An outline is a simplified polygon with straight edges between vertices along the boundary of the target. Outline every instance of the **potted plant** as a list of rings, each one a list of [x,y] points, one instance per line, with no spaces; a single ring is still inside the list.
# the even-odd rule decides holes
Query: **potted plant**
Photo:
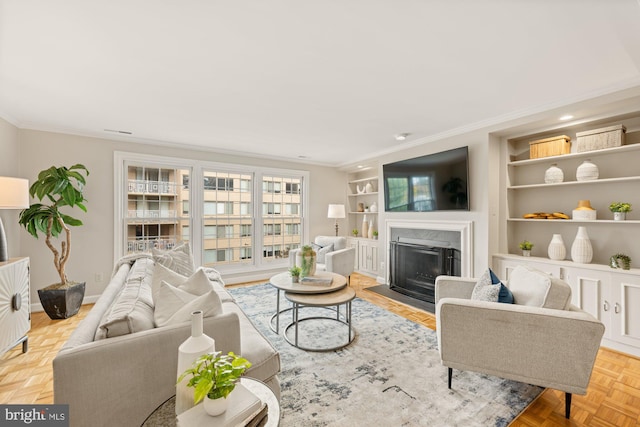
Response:
[[[377,240],[378,238],[378,231],[373,231],[372,234],[374,239]]]
[[[85,283],[70,282],[66,276],[65,267],[69,259],[71,246],[70,226],[81,226],[83,222],[62,212],[61,208],[70,208],[77,207],[86,213],[85,200],[83,192],[86,181],[84,174],[89,175],[87,168],[81,164],[77,164],[70,167],[51,167],[40,172],[37,179],[31,186],[29,191],[32,198],[36,198],[41,201],[45,199],[48,203],[34,203],[20,213],[19,222],[33,237],[38,238],[38,231],[45,235],[45,243],[53,254],[55,267],[59,275],[59,282],[38,290],[39,296],[44,309],[51,319],[64,319],[75,315],[81,306],[85,289]],[[56,238],[64,231],[64,238],[60,243],[60,250],[55,246],[51,238]]]
[[[310,245],[304,245],[301,249],[297,254],[296,259],[296,265],[300,267],[300,276],[302,278],[315,275],[316,269],[316,253]]]
[[[529,241],[525,240],[521,242],[520,241],[519,246],[522,251],[523,256],[530,256],[531,252],[531,248],[532,249],[534,245]]]
[[[355,228],[352,231],[352,235],[355,237],[357,237],[359,233],[359,230]]]
[[[609,206],[610,211],[614,213],[614,220],[620,221],[626,219],[626,213],[632,211],[631,204],[624,202],[612,202]]]
[[[180,375],[177,381],[179,383],[188,376],[192,376],[186,386],[194,388],[194,403],[197,404],[204,399],[204,409],[210,415],[214,416],[222,414],[227,408],[227,397],[234,389],[237,383],[246,370],[252,366],[249,361],[230,352],[226,355],[219,351],[202,355],[194,362],[192,366]]]
[[[610,267],[613,268],[620,268],[624,270],[630,270],[631,257],[630,259],[630,257],[626,255],[621,253],[617,253],[617,254],[611,256],[610,259]]]
[[[289,272],[292,278],[292,282],[294,283],[298,283],[299,281],[299,277],[301,273],[301,268],[297,266],[294,266],[289,269]]]

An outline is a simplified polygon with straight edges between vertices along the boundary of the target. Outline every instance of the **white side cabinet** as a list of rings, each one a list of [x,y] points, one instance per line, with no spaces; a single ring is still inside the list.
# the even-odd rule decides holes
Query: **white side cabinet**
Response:
[[[379,241],[374,239],[352,238],[347,238],[347,246],[355,248],[356,252],[354,269],[359,272],[371,275],[377,275],[379,262]]]
[[[15,258],[4,262],[0,262],[0,354],[3,354],[18,344],[22,343],[22,350],[25,354],[28,349],[28,342],[27,333],[30,329],[30,295],[29,272],[29,258]]]
[[[640,269],[622,270],[612,269],[608,266],[596,264],[577,264],[570,261],[555,261],[543,258],[531,257],[523,257],[515,255],[498,255],[493,257],[493,265],[501,279],[508,280],[511,271],[518,265],[527,265],[545,272],[564,280],[572,287],[572,304],[586,311],[604,323],[606,329],[601,345],[620,351],[640,357]]]

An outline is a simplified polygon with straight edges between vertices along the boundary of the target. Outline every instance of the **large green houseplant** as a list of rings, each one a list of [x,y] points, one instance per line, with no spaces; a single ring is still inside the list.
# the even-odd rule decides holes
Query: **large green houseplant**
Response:
[[[69,259],[71,247],[71,236],[69,226],[82,226],[82,221],[62,212],[60,208],[72,208],[77,207],[86,213],[85,200],[83,192],[89,172],[83,164],[76,164],[70,167],[57,167],[53,166],[40,172],[37,179],[31,186],[29,191],[32,198],[36,198],[43,203],[34,203],[20,213],[19,222],[36,240],[41,232],[45,237],[45,243],[52,253],[55,267],[59,275],[59,282],[38,291],[43,307],[51,319],[67,318],[76,314],[82,302],[84,295],[84,283],[69,282],[64,268]],[[65,237],[60,240],[60,248],[56,247],[52,239],[59,237],[63,232]]]

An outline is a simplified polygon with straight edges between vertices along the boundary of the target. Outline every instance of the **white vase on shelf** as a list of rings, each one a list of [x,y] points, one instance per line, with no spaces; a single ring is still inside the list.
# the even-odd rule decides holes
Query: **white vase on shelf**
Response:
[[[373,187],[371,183],[369,182],[368,182],[365,187],[365,193],[372,193],[373,191]]]
[[[544,180],[546,184],[553,183],[559,183],[563,182],[564,178],[564,174],[562,170],[554,162],[545,172]]]
[[[202,355],[215,351],[215,340],[203,333],[203,310],[193,311],[191,318],[192,322],[191,327],[191,336],[180,345],[178,349],[178,356],[177,373],[178,377],[185,371],[190,368],[195,360]],[[190,379],[186,378],[176,385],[176,396],[175,407],[176,415],[178,415],[194,406],[193,388],[186,387],[189,380]]]
[[[370,220],[368,226],[368,233],[367,237],[370,239],[373,239],[373,220]]]
[[[373,212],[374,213],[378,211],[377,203],[375,202],[374,201],[370,207],[370,212]]]
[[[590,263],[593,257],[593,248],[586,230],[586,227],[579,227],[574,241],[571,248],[571,257],[574,262],[579,263]]]
[[[555,260],[564,260],[566,256],[566,248],[562,238],[562,234],[553,234],[552,238],[548,247],[548,255],[550,259]]]
[[[576,177],[577,181],[583,181],[594,180],[598,179],[599,175],[599,170],[597,166],[589,160],[585,160],[576,170]]]
[[[368,223],[366,215],[364,215],[361,229],[361,235],[363,238],[367,238],[368,236]]]

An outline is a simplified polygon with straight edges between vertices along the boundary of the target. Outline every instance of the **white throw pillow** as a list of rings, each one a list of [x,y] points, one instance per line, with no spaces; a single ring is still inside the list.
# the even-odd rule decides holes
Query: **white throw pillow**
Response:
[[[184,290],[173,286],[163,281],[158,292],[158,299],[155,304],[154,317],[155,323],[157,327],[189,321],[191,317],[192,312],[199,310],[203,310],[203,317],[212,317],[222,313],[222,305],[220,299],[215,291],[210,286],[208,292],[200,295],[192,294]]]
[[[157,264],[161,264],[177,273],[181,274],[185,276],[190,276],[195,271],[195,266],[188,242],[182,244],[177,246],[170,250],[166,251],[153,248],[152,253],[154,260]]]
[[[476,300],[494,302],[498,302],[501,287],[498,285],[493,285],[489,270],[487,269],[483,275],[480,278],[474,287],[471,298],[472,300]]]
[[[162,281],[165,281],[173,286],[181,288],[189,279],[197,280],[198,282],[194,284],[189,284],[185,285],[190,289],[194,289],[190,286],[197,286],[196,289],[201,289],[198,294],[202,294],[212,289],[216,292],[222,301],[234,301],[233,297],[224,289],[224,282],[220,280],[213,281],[211,277],[215,277],[220,274],[211,268],[199,267],[191,277],[187,277],[177,273],[160,264],[155,264],[151,285],[153,297],[153,302],[157,301],[157,294],[160,288]],[[205,282],[208,287],[206,291],[204,286]],[[202,276],[206,277],[208,281],[203,280]]]
[[[509,288],[513,295],[515,304],[539,307],[544,306],[551,283],[550,277],[543,272],[529,267],[521,266],[517,266],[511,273],[509,281]]]

